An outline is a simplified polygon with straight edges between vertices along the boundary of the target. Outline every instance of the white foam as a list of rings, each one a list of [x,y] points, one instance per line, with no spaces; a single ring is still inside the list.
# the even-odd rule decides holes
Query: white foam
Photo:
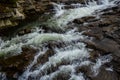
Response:
[[[62,65],[64,66],[60,66],[58,70],[48,75],[43,76],[39,79],[42,80],[53,80],[53,78],[57,77],[60,73],[64,75],[65,74],[69,74],[71,76],[69,80],[85,80],[82,73],[80,73],[77,75],[74,73],[76,72],[75,69],[76,65]]]
[[[85,80],[85,79],[82,73],[80,73],[77,75],[73,74],[69,80]]]
[[[49,62],[55,66],[56,66],[56,64],[61,62],[63,60],[72,61],[72,60],[81,58],[81,59],[85,57],[89,57],[89,55],[87,51],[83,48],[83,49],[67,50],[69,51],[60,52],[56,53],[57,54],[49,58]]]
[[[49,41],[69,41],[76,40],[80,38],[80,35],[73,35],[75,34],[71,35],[73,34],[69,35],[71,34],[68,35],[64,34],[50,33],[42,33],[44,34],[39,34],[30,40],[29,40],[27,44],[39,44]]]
[[[38,33],[38,31],[34,32],[27,34],[23,36],[15,36],[17,37],[10,39],[12,40],[8,40],[6,41],[0,40],[0,55],[4,55],[10,53],[12,53],[11,56],[12,54],[17,55],[17,53],[21,53],[22,52],[21,48],[23,47],[21,46],[28,45],[32,45],[36,46],[34,45],[40,46],[44,43],[51,41],[58,41],[69,42],[75,40],[83,39],[83,35],[82,37],[81,33],[75,32],[73,31],[69,34],[65,33],[67,34],[50,33]]]
[[[63,11],[64,10],[64,14],[63,12],[62,15],[56,18],[51,18],[50,21],[49,19],[47,23],[49,28],[50,26],[53,30],[53,28],[56,29],[64,29],[64,25],[65,26],[70,22],[77,18],[83,18],[81,17],[92,16],[90,15],[95,14],[93,13],[97,11],[95,10],[99,11],[100,9],[100,11],[106,9],[108,7],[116,5],[114,3],[114,1],[105,0],[99,1],[102,3],[98,5],[96,1],[92,0],[94,1],[86,3],[86,7],[81,7],[73,9],[65,10],[63,9],[58,9],[59,12]],[[56,16],[58,14],[59,16],[60,13],[56,13]]]
[[[6,48],[2,49],[0,49],[0,55],[3,55],[3,57],[6,53],[9,57],[9,55],[13,55],[15,53],[21,53],[22,52],[21,48],[22,44],[20,44],[14,45],[16,44],[12,45]]]
[[[14,53],[20,53],[21,51],[21,47],[25,45],[32,45],[37,47],[40,51],[39,52],[37,55],[35,55],[33,62],[29,65],[24,73],[19,78],[19,80],[26,80],[31,76],[35,78],[39,75],[44,71],[44,73],[48,73],[46,71],[48,70],[45,70],[49,68],[52,66],[57,66],[57,64],[62,63],[63,59],[65,61],[71,62],[75,60],[80,60],[82,61],[78,62],[78,64],[73,62],[73,64],[67,65],[63,65],[58,68],[60,69],[56,71],[47,75],[42,76],[40,80],[53,80],[51,79],[60,73],[69,73],[70,71],[70,76],[71,76],[69,80],[85,80],[83,75],[82,73],[76,74],[75,73],[75,69],[78,65],[80,67],[86,65],[88,65],[87,66],[92,64],[94,65],[90,66],[95,76],[99,73],[99,69],[103,64],[111,61],[111,56],[105,56],[99,57],[96,61],[96,63],[92,63],[92,62],[87,60],[85,61],[81,60],[83,59],[88,59],[89,57],[89,51],[85,46],[85,44],[80,42],[74,43],[72,43],[73,39],[75,41],[80,39],[84,39],[85,37],[78,32],[77,31],[76,33],[77,29],[74,29],[63,34],[53,33],[44,33],[40,30],[37,29],[35,32],[30,33],[23,36],[16,36],[16,37],[11,39],[11,40],[4,41],[0,39],[0,56],[1,54]],[[115,0],[111,1],[107,0],[104,0],[98,1],[102,3],[98,5],[94,0],[91,2],[86,3],[86,7],[81,7],[75,6],[78,8],[66,10],[62,8],[64,6],[62,5],[57,5],[57,8],[55,8],[56,12],[55,17],[54,17],[47,21],[49,22],[47,24],[53,29],[64,29],[65,26],[70,22],[77,18],[83,18],[81,17],[91,16],[97,10],[102,10],[110,6],[112,6],[114,5],[114,1],[117,1]],[[42,65],[40,65],[36,66],[34,70],[31,70],[33,66],[37,63],[37,60],[41,54],[44,54],[47,49],[40,50],[40,45],[41,45],[44,43],[48,42],[51,41],[58,41],[71,42],[70,44],[63,48],[54,48],[55,53],[53,56],[49,57],[49,59],[47,62]],[[112,69],[107,69],[106,67],[106,70],[110,70]],[[42,47],[44,48],[44,44]]]
[[[60,73],[63,74],[71,74],[72,72],[72,75],[75,71],[74,67],[75,69],[75,66],[73,65],[62,65],[64,66],[60,66],[58,70],[48,75],[46,75],[40,78],[40,80],[44,80],[42,79],[49,80],[47,79],[52,80],[53,80],[53,78],[57,77]]]
[[[55,14],[56,12],[55,17],[57,17],[61,16],[64,12],[64,10],[62,9],[64,5],[62,4],[54,4]]]
[[[93,64],[95,65],[91,67],[91,69],[93,72],[93,76],[94,76],[98,75],[100,67],[104,64],[110,62],[112,60],[112,56],[110,55],[105,55],[107,56],[102,56],[97,59],[95,64]]]
[[[31,75],[34,76],[32,75],[36,76],[40,74],[42,70],[43,71],[46,73],[46,69],[50,68],[52,65],[55,66],[57,66],[57,64],[62,62],[62,60],[70,62],[75,59],[81,59],[86,57],[87,59],[89,57],[89,53],[85,47],[86,46],[82,43],[77,43],[79,44],[73,45],[73,47],[70,47],[64,48],[64,50],[56,48],[56,50],[55,48],[56,52],[55,50],[56,54],[50,57],[49,58],[48,62],[44,63],[46,64],[41,65],[32,72],[29,72],[29,76]],[[70,71],[68,70],[67,69],[68,68],[69,70],[70,68],[66,67],[67,68],[66,69],[64,69],[62,68],[66,68],[64,67],[66,66],[62,67],[61,67],[60,71],[63,70],[65,72],[66,71]],[[75,68],[75,65],[70,65],[72,68],[74,66]],[[79,50],[79,48],[76,47],[78,47],[81,46]],[[43,78],[45,78],[44,76]]]
[[[113,72],[113,68],[111,67],[106,68],[107,71]]]

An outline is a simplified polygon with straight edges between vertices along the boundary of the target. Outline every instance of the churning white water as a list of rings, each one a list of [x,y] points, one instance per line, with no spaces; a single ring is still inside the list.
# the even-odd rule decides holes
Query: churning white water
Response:
[[[90,68],[93,73],[93,74],[90,75],[96,76],[99,72],[99,69],[104,63],[109,62],[111,61],[111,57],[110,55],[106,56],[100,56],[94,63],[90,61],[89,62],[90,53],[90,49],[87,49],[85,44],[81,42],[80,41],[80,40],[84,40],[88,36],[84,36],[83,37],[82,32],[78,32],[76,28],[68,31],[67,28],[65,33],[44,33],[44,31],[43,30],[38,28],[38,29],[31,33],[21,36],[16,36],[16,37],[6,41],[0,39],[0,56],[10,55],[11,56],[19,54],[23,51],[22,50],[21,48],[26,45],[31,45],[39,49],[39,51],[34,57],[34,59],[21,76],[20,75],[18,80],[58,80],[54,78],[58,77],[60,75],[68,75],[66,76],[70,78],[67,80],[86,80],[84,73],[80,72],[76,72],[78,71],[76,70],[79,66],[79,68],[83,66],[88,66],[92,67]],[[87,16],[96,15],[94,14],[96,11],[100,11],[109,7],[115,6],[114,2],[116,1],[114,0],[100,0],[99,3],[93,0],[92,2],[86,2],[86,4],[84,7],[80,7],[80,3],[77,7],[75,4],[71,4],[76,6],[76,8],[72,9],[64,9],[64,5],[62,5],[54,4],[56,13],[55,16],[48,20],[47,23],[46,23],[49,28],[56,29],[65,29],[64,27],[66,27],[69,22],[70,22],[77,18],[81,18]],[[46,51],[49,49],[44,46],[44,43],[48,43],[49,41],[56,42],[65,42],[63,43],[67,46],[60,48],[54,48],[54,52],[56,53],[49,57],[49,54],[48,57],[48,61],[47,61],[43,64],[37,64],[39,57],[46,53]],[[6,75],[4,75],[0,73],[0,78]],[[53,68],[55,68],[56,69],[52,71]],[[47,70],[51,70],[51,72],[49,71]],[[41,49],[42,47],[42,51]]]
[[[70,9],[68,10],[64,9],[64,6],[63,5],[60,7],[59,6],[61,5],[57,6],[60,8],[58,10],[56,10],[56,14],[54,14],[59,16],[55,17],[54,17],[48,20],[48,23],[49,27],[56,29],[64,29],[65,26],[70,22],[77,18],[81,18],[86,16],[90,16],[93,15],[96,10],[102,10],[107,8],[111,6],[111,7],[115,5],[114,3],[115,1],[104,0],[100,0],[98,1],[102,4],[97,4],[97,2],[93,0],[92,2],[88,2],[86,3],[86,7],[79,7],[74,9]],[[63,8],[63,9],[61,8],[62,6]]]

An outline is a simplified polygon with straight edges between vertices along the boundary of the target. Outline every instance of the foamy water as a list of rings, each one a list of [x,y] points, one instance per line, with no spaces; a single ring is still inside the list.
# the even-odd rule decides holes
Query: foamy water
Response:
[[[115,6],[114,2],[117,0],[110,0],[112,1],[106,0],[100,0],[99,3],[99,4],[93,0],[92,2],[86,2],[85,6],[83,7],[80,6],[80,4],[70,4],[75,6],[75,8],[73,9],[64,9],[64,5],[62,4],[54,4],[56,13],[53,17],[46,22],[46,26],[47,24],[48,28],[57,29],[57,30],[61,29],[67,31],[64,33],[45,33],[43,29],[38,28],[34,31],[32,33],[26,34],[22,36],[17,36],[9,40],[3,41],[5,40],[0,39],[0,55],[6,56],[4,55],[9,55],[11,56],[20,54],[22,51],[22,47],[26,45],[31,46],[31,45],[37,48],[39,51],[34,57],[34,59],[26,69],[23,73],[24,74],[20,75],[18,80],[52,80],[61,74],[70,76],[68,80],[86,80],[85,75],[84,73],[80,72],[77,73],[77,72],[76,68],[79,67],[79,68],[83,66],[90,66],[90,69],[92,73],[91,75],[94,76],[98,75],[99,71],[99,68],[104,64],[111,61],[112,58],[111,55],[103,56],[99,56],[96,60],[96,62],[93,62],[89,60],[91,50],[87,48],[85,44],[80,41],[83,40],[88,37],[83,35],[82,36],[82,32],[78,32],[76,28],[69,30],[67,30],[67,24],[77,18],[80,18],[88,16],[95,15],[95,12],[98,11],[98,12],[103,10],[107,8]],[[57,48],[59,47],[54,47],[54,52],[56,53],[51,56],[47,55],[48,59],[48,61],[47,61],[42,64],[37,64],[39,57],[46,53],[46,52],[49,48],[44,45],[46,42],[46,44],[50,42],[50,41],[55,42],[63,42],[65,46],[66,47]],[[55,71],[48,73],[48,69],[52,69],[52,67],[57,67],[57,69]],[[6,80],[5,77],[4,77],[5,75],[0,73],[0,77],[3,80]],[[112,72],[111,68],[106,68],[106,70],[111,70]],[[1,77],[2,75],[4,78],[2,78]]]

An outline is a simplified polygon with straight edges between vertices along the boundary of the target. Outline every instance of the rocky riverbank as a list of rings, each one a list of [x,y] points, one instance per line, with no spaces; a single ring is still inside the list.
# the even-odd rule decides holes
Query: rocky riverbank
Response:
[[[14,3],[9,3],[13,1],[11,1],[7,3],[7,0],[6,2],[2,1],[0,3],[0,25],[1,23],[0,28],[0,35],[2,36],[6,36],[7,34],[11,34],[8,32],[12,32],[11,31],[16,29],[19,28],[19,25],[23,25],[29,23],[38,19],[40,15],[46,13],[44,12],[48,12],[47,11],[46,7],[47,8],[51,9],[50,8],[46,6],[49,5],[49,2],[46,2],[46,4],[39,2],[40,1],[37,2],[33,0],[15,0]],[[8,33],[5,32],[7,31]]]
[[[104,10],[99,13],[96,12],[93,16],[90,16],[76,19],[69,23],[68,24],[69,27],[72,28],[76,26],[79,32],[84,31],[82,35],[88,36],[88,39],[82,40],[80,41],[87,45],[87,48],[92,49],[89,60],[93,62],[97,62],[96,59],[100,56],[112,55],[112,61],[104,64],[100,68],[98,75],[96,76],[91,75],[92,73],[90,70],[90,66],[92,66],[92,64],[86,66],[86,65],[79,68],[79,67],[76,68],[77,72],[83,72],[86,76],[88,78],[91,80],[120,80],[120,22],[120,3],[116,1],[118,5],[111,8],[108,8]],[[70,9],[74,7],[68,4],[74,3],[83,2],[82,0],[77,0],[71,1],[67,0],[49,1],[50,0],[45,1],[39,0],[20,0],[16,2],[14,6],[12,5],[7,5],[10,3],[0,3],[0,36],[4,36],[9,33],[5,32],[11,30],[15,27],[15,28],[24,23],[33,21],[38,19],[38,15],[39,16],[45,13],[49,13],[53,12],[53,6],[55,5],[54,2],[57,3],[63,3],[67,4],[66,9]],[[39,51],[38,50],[32,47],[23,47],[22,50],[21,54],[3,59],[2,57],[0,60],[1,60],[0,65],[0,70],[1,72],[5,72],[7,77],[12,80],[13,79],[17,80],[19,76],[20,75],[24,72],[26,68],[30,63],[33,59],[33,56],[37,54],[35,53]],[[67,46],[62,42],[56,42],[58,43],[52,42],[48,42],[48,44],[46,45],[49,49],[39,58],[38,63],[33,66],[35,66],[39,64],[42,64],[48,61],[50,56],[54,55],[54,51],[53,48],[56,47],[61,48]],[[18,35],[23,35],[27,34],[31,32],[31,29],[26,29],[26,28],[17,32]],[[48,74],[57,69],[59,65],[66,65],[71,63],[64,61],[63,61],[56,67],[51,68],[51,70],[48,70]],[[63,75],[59,75],[53,80],[63,80],[67,80],[68,75],[64,74],[64,77]],[[52,30],[50,29],[46,29],[46,31]],[[94,15],[97,13],[97,17]],[[32,78],[29,78],[29,80],[32,80]],[[33,17],[34,15],[34,18],[30,18]]]
[[[83,34],[88,36],[92,38],[92,40],[89,39],[84,41],[82,41],[88,45],[86,46],[94,50],[93,54],[92,52],[92,57],[97,57],[95,56],[99,54],[103,55],[112,54],[113,58],[112,62],[110,62],[110,63],[103,66],[100,71],[101,71],[98,76],[94,77],[96,78],[91,80],[118,80],[120,79],[119,74],[120,76],[120,68],[119,70],[120,66],[120,59],[119,61],[120,57],[120,23],[119,25],[120,19],[119,20],[120,16],[120,6],[115,6],[117,7],[110,8],[103,11],[97,16],[100,18],[95,18],[94,16],[81,18],[82,19],[76,19],[73,21],[78,27],[80,31],[84,31],[85,29],[85,32]],[[103,70],[104,68],[104,66],[112,66],[112,67],[114,71],[112,73],[109,71],[105,72],[107,71]],[[117,77],[119,78],[116,78]]]
[[[11,32],[11,27],[14,31],[21,26],[20,25],[24,26],[22,25],[29,23],[30,23],[38,19],[39,17],[40,19],[40,16],[46,13],[48,14],[52,12],[53,10],[54,12],[54,7],[56,3],[63,3],[67,5],[66,8],[70,8],[72,6],[69,6],[69,4],[82,3],[84,3],[84,0],[76,0],[72,1],[72,0],[71,1],[67,0],[59,0],[53,1],[47,0],[43,1],[45,0],[20,0],[6,1],[2,0],[1,2],[0,0],[0,25],[1,23],[0,27],[0,31],[1,35],[0,33],[1,36],[5,36],[14,32]],[[44,18],[41,18],[41,20],[43,19],[44,21]],[[7,30],[8,34],[6,32]]]

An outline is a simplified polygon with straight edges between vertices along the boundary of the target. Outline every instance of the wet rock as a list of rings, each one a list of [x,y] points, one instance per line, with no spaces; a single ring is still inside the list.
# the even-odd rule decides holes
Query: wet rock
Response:
[[[105,53],[109,53],[119,51],[119,45],[114,41],[110,39],[106,38],[102,39],[101,41],[97,40],[96,40],[89,41],[91,40],[86,41],[88,40],[84,41],[89,47],[93,47],[95,49],[104,51]]]
[[[82,72],[83,72],[86,76],[87,77],[91,80],[119,80],[120,77],[119,76],[116,71],[114,71],[111,67],[110,69],[111,63],[108,67],[107,64],[103,65],[95,72],[94,73],[91,67],[92,67],[92,64],[89,65],[87,66],[88,65],[81,66],[83,67],[78,67],[76,68],[77,72],[77,73]]]
[[[53,50],[47,50],[44,54],[39,57],[38,60],[37,64],[43,64],[49,60],[49,57],[53,56],[55,53]]]
[[[120,63],[119,65],[120,61],[120,54],[119,56],[113,55],[113,59],[112,62],[114,70],[119,73],[120,76]],[[117,54],[118,54],[118,53],[117,52]]]
[[[119,75],[117,75],[117,73],[113,71],[109,70],[106,69],[108,68],[101,67],[97,76],[93,77],[92,76],[92,80],[119,80]]]
[[[90,60],[94,62],[99,56],[100,53],[101,55],[101,52],[96,50],[94,50],[90,52]]]
[[[73,23],[81,24],[85,22],[89,22],[95,20],[95,17],[93,16],[86,16],[88,17],[84,17],[79,19],[79,18],[74,20]]]
[[[19,34],[20,36],[26,34],[33,32],[31,30],[33,29],[29,28],[26,28],[21,30],[18,32],[18,36]]]
[[[95,38],[100,40],[103,39],[103,34],[101,28],[97,27],[93,28],[95,27],[92,28],[89,30],[83,33],[83,35],[86,35],[90,37],[95,37]]]
[[[0,33],[2,33],[2,31],[5,32],[3,31],[10,27],[12,28],[17,26],[17,25],[21,23],[21,21],[25,20],[25,16],[26,16],[24,12],[23,12],[25,8],[21,6],[23,5],[19,4],[19,1],[15,0],[17,2],[13,3],[9,3],[7,0],[6,3],[2,2],[0,4],[0,23],[3,25],[0,25]],[[11,6],[13,5],[19,5],[17,6]],[[23,0],[23,4],[24,2],[26,0]]]
[[[70,74],[67,74],[63,72],[64,73],[60,73],[56,75],[53,79],[54,80],[69,80],[70,76]]]
[[[10,78],[15,78],[15,79],[19,77],[14,75],[20,75],[30,63],[31,60],[33,60],[34,56],[37,51],[38,50],[36,50],[32,48],[23,48],[22,50],[24,51],[20,54],[16,56],[10,57],[6,59],[0,59],[1,61],[0,60],[0,65],[1,69],[0,70],[1,72],[5,72],[7,77]]]
[[[89,65],[82,65],[84,66],[80,66],[76,67],[76,73],[80,73],[81,72],[85,73],[86,76],[92,75],[93,74],[91,70],[91,66]]]
[[[97,19],[94,17],[87,17],[80,19],[75,19],[73,22],[78,25],[81,26],[82,26],[80,30],[82,31],[85,30],[87,31],[83,34],[93,38],[93,40],[92,41],[88,40],[85,40],[84,43],[86,43],[88,47],[93,49],[96,51],[91,52],[90,57],[90,58],[93,62],[97,58],[99,54],[103,54],[104,55],[110,53],[112,54],[113,58],[112,62],[113,68],[114,71],[107,71],[104,67],[100,68],[100,71],[98,75],[96,76],[91,76],[92,72],[89,70],[89,66],[85,66],[80,69],[76,70],[79,72],[81,72],[81,71],[86,73],[87,77],[90,77],[91,80],[119,80],[118,78],[120,71],[120,49],[119,43],[120,44],[119,26],[119,13],[120,11],[118,7],[114,7],[113,9],[112,7],[112,12],[110,9],[106,10],[104,10],[104,12],[101,16],[100,14],[101,19]],[[0,66],[1,64],[1,71],[7,73],[7,77],[11,77],[16,78],[22,73],[31,60],[33,60],[33,57],[36,52],[36,50],[27,48],[23,48],[23,51],[21,55],[15,56],[5,59],[6,60],[1,59]],[[31,15],[36,14],[37,17],[36,11],[38,13],[51,12],[53,9],[53,3],[50,3],[52,2],[48,0],[35,0],[40,2],[32,2],[32,5],[30,1],[28,0],[23,0],[23,2],[19,2],[22,8],[21,9],[23,8],[23,11],[19,9],[17,10],[20,12],[14,11],[12,11],[18,15],[14,17],[15,21],[24,19],[23,15],[20,14],[25,14],[26,18],[27,18],[26,21],[30,19],[34,20],[31,17]],[[54,55],[54,51],[52,50],[48,50],[47,52],[39,57],[38,62],[35,66],[39,64],[43,64],[48,61],[50,56]],[[70,63],[63,60],[61,63],[57,64],[57,66],[56,67],[52,66],[48,69],[46,74],[49,74],[57,70],[59,66],[63,65],[70,64]],[[68,80],[69,75],[62,73],[60,74],[53,79],[55,80]],[[82,0],[77,0],[73,1],[67,0],[58,0],[56,1],[51,1],[53,2],[61,3],[60,2],[70,5],[69,4],[81,1],[84,1]],[[11,25],[13,21],[12,21],[8,19],[4,19],[6,20],[1,20],[0,23],[3,25],[1,26]],[[11,14],[7,14],[3,15],[0,15],[0,19],[12,17],[14,16]],[[31,30],[25,29],[18,33],[19,35],[23,35],[32,31],[29,31]],[[50,45],[46,45],[51,49],[53,48],[53,46],[61,47],[61,43],[60,45],[48,44]],[[66,6],[66,9],[73,8],[73,6]],[[85,25],[84,22],[87,22],[88,24],[89,25]],[[43,72],[44,74],[42,75],[45,75],[45,73]],[[5,30],[4,32],[6,32]],[[44,3],[46,4],[43,4]]]
[[[120,78],[119,79],[120,71],[120,59],[119,61],[120,57],[120,31],[119,26],[120,28],[119,21],[119,16],[120,18],[119,13],[119,7],[112,7],[114,8],[110,8],[103,11],[103,14],[100,15],[100,20],[94,21],[94,19],[88,20],[88,22],[85,26],[83,23],[83,26],[80,21],[79,23],[78,21],[77,25],[78,24],[80,23],[81,25],[79,25],[80,27],[79,31],[80,30],[84,30],[87,31],[82,34],[89,36],[90,37],[92,37],[92,40],[86,40],[82,42],[84,42],[88,45],[86,46],[93,49],[93,52],[89,55],[91,55],[90,58],[93,62],[94,60],[98,54],[102,54],[103,55],[111,53],[113,58],[112,62],[110,62],[113,67],[113,72],[109,71],[106,71],[105,68],[101,68],[100,71],[100,72],[97,76],[93,78],[93,77],[90,79],[95,80],[119,80]],[[86,67],[87,71],[89,71],[88,68],[87,69]]]
[[[115,41],[120,45],[120,38],[119,40],[120,34],[120,29],[115,30],[113,33],[105,33],[105,36],[109,38],[114,40]]]

